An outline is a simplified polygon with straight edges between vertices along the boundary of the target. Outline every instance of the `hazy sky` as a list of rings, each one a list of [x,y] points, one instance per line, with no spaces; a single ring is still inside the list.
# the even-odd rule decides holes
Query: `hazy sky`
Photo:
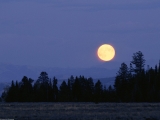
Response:
[[[88,67],[97,66],[104,63],[97,59],[96,51],[100,44],[108,43],[114,46],[116,50],[116,56],[113,60],[118,62],[131,61],[133,53],[138,51],[142,51],[146,60],[152,60],[158,62],[160,58],[160,0],[0,0],[0,63],[6,63],[20,65],[48,66],[53,67]]]

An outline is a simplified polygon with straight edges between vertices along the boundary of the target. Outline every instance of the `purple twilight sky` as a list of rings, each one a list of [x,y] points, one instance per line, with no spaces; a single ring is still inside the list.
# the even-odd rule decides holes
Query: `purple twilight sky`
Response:
[[[25,65],[59,67],[91,67],[103,64],[97,57],[96,52],[100,44],[108,43],[114,46],[116,50],[116,56],[113,61],[122,63],[123,62],[131,61],[133,53],[138,51],[142,51],[146,60],[151,61],[155,64],[159,62],[160,56],[160,0],[89,0],[0,0],[0,63],[6,63],[18,65]]]

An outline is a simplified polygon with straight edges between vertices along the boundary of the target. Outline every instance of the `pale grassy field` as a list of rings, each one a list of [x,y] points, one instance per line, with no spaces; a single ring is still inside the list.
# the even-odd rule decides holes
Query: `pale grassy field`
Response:
[[[15,119],[21,120],[26,119],[30,120],[34,119],[41,120],[69,120],[160,120],[160,103],[101,103],[97,104],[91,103],[0,103],[0,119]]]

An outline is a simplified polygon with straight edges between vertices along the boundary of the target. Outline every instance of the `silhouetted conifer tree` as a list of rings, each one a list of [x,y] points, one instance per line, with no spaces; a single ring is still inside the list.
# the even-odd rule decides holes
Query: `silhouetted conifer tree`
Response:
[[[86,88],[87,89],[86,92],[86,97],[88,98],[86,98],[88,102],[93,101],[94,89],[94,83],[92,78],[91,77],[87,79],[87,83]]]
[[[65,81],[64,80],[60,86],[60,91],[59,100],[63,102],[69,101],[69,90],[67,85]]]
[[[18,88],[19,90],[19,86],[17,84],[17,80],[16,82],[16,86],[15,84],[13,80],[12,79],[11,85],[8,92],[7,91],[7,95],[5,101],[8,102],[18,102],[19,100],[19,96],[18,98],[19,93]]]
[[[58,101],[58,90],[57,83],[58,81],[54,76],[53,81],[53,101]]]
[[[53,84],[51,79],[49,79],[48,94],[48,101],[52,102],[53,100]]]
[[[73,100],[76,101],[80,101],[80,98],[82,94],[81,93],[81,88],[80,83],[78,77],[77,78],[76,76],[75,81],[73,85],[72,92],[73,90]]]
[[[131,62],[132,65],[134,65],[134,67],[132,66],[133,67],[133,71],[137,74],[141,73],[144,69],[145,61],[143,53],[140,51],[139,51],[133,54],[133,60]]]
[[[33,80],[32,79],[28,79],[25,75],[22,79],[21,83],[20,81],[19,90],[19,96],[15,96],[18,97],[19,97],[19,101],[22,102],[29,102],[33,101],[33,100],[32,96],[33,98],[32,93],[33,93],[32,84]],[[18,84],[19,83],[16,83],[16,87]]]
[[[98,103],[102,101],[102,98],[103,88],[102,84],[99,79],[95,84],[94,91],[94,97],[95,103]]]
[[[45,72],[41,72],[40,75],[34,85],[34,89],[36,96],[35,100],[38,101],[45,101],[43,102],[48,101],[48,93],[49,81],[48,74]]]
[[[129,86],[130,72],[128,66],[124,63],[122,63],[120,68],[117,74],[115,81],[114,86],[116,90],[117,96],[118,94],[119,101],[121,101],[126,102],[130,100],[128,100],[129,98],[128,99],[129,96],[127,95],[131,94],[130,91],[129,87],[131,86]]]

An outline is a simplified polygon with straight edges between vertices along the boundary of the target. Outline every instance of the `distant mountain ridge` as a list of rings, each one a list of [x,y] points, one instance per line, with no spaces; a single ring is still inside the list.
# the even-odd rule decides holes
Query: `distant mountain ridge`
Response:
[[[86,77],[92,77],[93,79],[102,78],[114,77],[116,74],[116,70],[114,69],[110,69],[97,67],[87,68],[61,68],[41,67],[27,66],[3,64],[1,62],[0,67],[0,82],[9,82],[13,80],[17,80],[19,81],[21,80],[23,76],[28,76],[26,77],[31,78],[35,80],[37,79],[42,71],[44,71],[48,73],[49,78],[53,78],[54,76],[58,79],[68,79],[71,75],[76,76],[81,76],[79,75]]]

